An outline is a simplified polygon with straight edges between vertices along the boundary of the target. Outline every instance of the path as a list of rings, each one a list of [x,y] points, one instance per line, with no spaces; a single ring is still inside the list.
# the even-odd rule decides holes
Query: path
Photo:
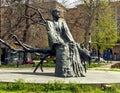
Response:
[[[24,79],[25,82],[30,83],[45,83],[57,81],[61,81],[65,83],[69,83],[72,82],[70,83],[86,84],[92,84],[90,83],[94,84],[109,83],[120,83],[120,72],[110,71],[106,71],[92,70],[88,70],[86,76],[87,77],[79,77],[65,78],[55,77],[54,74],[54,68],[44,68],[44,72],[41,72],[39,68],[36,73],[31,72],[33,71],[33,68],[29,69],[17,69],[13,68],[15,69],[0,69],[0,82],[15,82],[15,81],[20,79]]]

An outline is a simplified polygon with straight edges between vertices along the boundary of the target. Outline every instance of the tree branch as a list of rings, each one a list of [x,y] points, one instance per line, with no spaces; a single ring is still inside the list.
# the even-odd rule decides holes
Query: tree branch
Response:
[[[12,51],[17,52],[23,52],[25,50],[20,49],[16,49],[14,48],[8,43],[1,39],[0,38],[0,42],[12,50]]]
[[[13,34],[13,38],[17,41],[19,45],[23,47],[23,50],[27,52],[36,53],[49,54],[54,55],[53,51],[52,51],[48,49],[46,49],[34,48],[21,42],[17,37],[17,36]]]
[[[36,13],[39,17],[40,18],[42,19],[43,23],[41,23],[41,21],[39,19],[37,23],[41,24],[46,24],[46,21],[42,15],[41,11],[39,9],[27,4],[25,5],[32,9],[36,11],[35,12],[33,15],[27,17],[25,17],[30,19],[34,22],[32,18]]]

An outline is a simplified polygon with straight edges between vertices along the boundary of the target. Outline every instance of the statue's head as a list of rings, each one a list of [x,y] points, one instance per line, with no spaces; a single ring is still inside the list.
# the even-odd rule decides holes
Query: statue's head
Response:
[[[58,19],[59,17],[60,19],[60,10],[56,8],[54,9],[53,9],[51,13],[53,17]]]

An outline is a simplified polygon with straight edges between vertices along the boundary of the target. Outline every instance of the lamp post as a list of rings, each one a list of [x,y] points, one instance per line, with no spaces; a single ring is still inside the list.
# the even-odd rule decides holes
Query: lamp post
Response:
[[[89,34],[89,39],[88,44],[89,42],[89,51],[91,51],[91,30]]]
[[[92,54],[91,53],[91,30],[89,33],[89,37],[88,46],[89,54]],[[89,65],[91,64],[90,60],[88,61]],[[90,56],[91,56],[92,55],[90,55]]]

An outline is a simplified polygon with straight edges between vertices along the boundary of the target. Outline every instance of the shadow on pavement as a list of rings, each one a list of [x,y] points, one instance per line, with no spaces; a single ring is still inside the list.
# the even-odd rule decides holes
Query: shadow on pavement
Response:
[[[37,73],[29,72],[12,72],[10,73],[20,74],[33,75],[37,75],[48,76],[55,77],[54,73],[48,72],[50,73],[41,72],[43,73],[39,73],[35,72]]]

